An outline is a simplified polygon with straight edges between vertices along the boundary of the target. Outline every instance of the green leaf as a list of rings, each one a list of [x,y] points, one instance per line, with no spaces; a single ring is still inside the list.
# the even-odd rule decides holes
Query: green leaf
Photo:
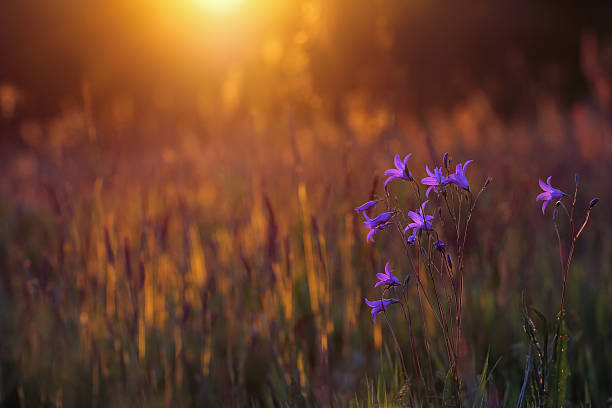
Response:
[[[556,340],[553,352],[553,359],[550,367],[549,392],[546,404],[546,408],[560,408],[565,407],[566,403],[567,381],[570,373],[567,362],[567,350],[569,339],[565,322],[565,314],[561,310],[557,318]]]
[[[488,372],[487,374],[489,358],[490,350],[489,348],[486,356],[484,366],[480,378],[478,390],[477,395],[472,406],[477,408],[477,406],[481,407],[484,405],[486,398],[486,389],[485,389],[488,377]]]

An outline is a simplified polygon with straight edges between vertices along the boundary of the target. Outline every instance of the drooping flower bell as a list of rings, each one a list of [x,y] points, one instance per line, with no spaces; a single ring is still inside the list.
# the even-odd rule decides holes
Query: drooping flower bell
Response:
[[[376,322],[376,316],[387,308],[392,304],[400,302],[399,300],[394,298],[371,301],[366,298],[365,302],[368,306],[372,308],[371,313],[372,314],[374,323]]]
[[[356,213],[365,212],[375,207],[377,204],[379,200],[371,200],[373,201],[369,201],[355,208]]]

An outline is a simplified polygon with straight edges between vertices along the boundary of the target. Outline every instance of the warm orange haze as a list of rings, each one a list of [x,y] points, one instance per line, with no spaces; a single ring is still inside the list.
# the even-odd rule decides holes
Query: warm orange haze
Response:
[[[0,406],[137,406],[258,407],[286,406],[531,407],[608,406],[611,398],[612,220],[609,174],[612,163],[612,8],[603,2],[588,2],[581,7],[526,2],[453,4],[440,1],[252,0],[36,1],[0,4],[0,351]]]

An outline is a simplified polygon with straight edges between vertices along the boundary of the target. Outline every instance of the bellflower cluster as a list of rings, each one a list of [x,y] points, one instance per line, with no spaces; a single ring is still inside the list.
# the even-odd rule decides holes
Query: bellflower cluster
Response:
[[[367,215],[381,200],[370,200],[353,209],[358,213],[363,213],[363,225],[368,228],[366,243],[374,242],[374,234],[395,223],[399,234],[402,238],[412,271],[400,279],[395,275],[390,262],[386,262],[383,272],[377,274],[373,287],[383,289],[377,300],[363,299],[370,308],[374,323],[379,314],[395,303],[400,303],[404,318],[409,326],[411,353],[414,357],[412,362],[415,378],[419,378],[424,391],[430,388],[429,380],[421,368],[417,346],[412,329],[412,315],[419,312],[424,321],[426,306],[438,323],[445,339],[444,346],[456,390],[461,383],[460,372],[456,371],[457,363],[457,351],[461,334],[461,318],[462,314],[464,250],[469,224],[478,198],[489,182],[485,182],[480,192],[473,195],[465,171],[472,160],[457,164],[454,173],[449,174],[449,156],[447,152],[443,158],[444,166],[430,170],[429,166],[424,167],[428,176],[420,180],[426,187],[426,197],[433,190],[442,195],[449,215],[443,214],[443,206],[439,205],[435,217],[442,227],[452,224],[456,241],[444,241],[443,233],[450,228],[433,228],[434,215],[425,214],[429,199],[423,199],[423,191],[408,168],[406,163],[412,154],[406,155],[402,161],[399,155],[394,156],[395,168],[388,169],[383,173],[389,177],[384,182],[386,212],[381,212],[372,218]],[[406,213],[395,206],[401,201],[390,194],[389,183],[396,179],[409,181],[414,191],[413,198],[418,206],[415,210]],[[392,319],[387,319],[388,324],[407,379],[411,377],[407,369],[402,350],[393,329]],[[418,299],[420,308],[411,310],[411,300],[413,293]],[[413,289],[408,283],[412,272],[417,283]],[[385,297],[386,291],[392,291],[398,299]],[[461,401],[461,394],[457,391],[456,401]],[[434,199],[437,205],[441,198],[438,194]],[[420,245],[422,237],[428,245]],[[454,268],[452,259],[456,259],[458,263]],[[449,187],[452,182],[456,187]],[[461,199],[466,195],[470,198]]]

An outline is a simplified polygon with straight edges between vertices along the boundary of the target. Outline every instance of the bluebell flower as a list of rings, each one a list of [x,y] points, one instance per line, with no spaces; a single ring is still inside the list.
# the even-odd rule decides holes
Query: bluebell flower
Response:
[[[408,244],[412,246],[414,246],[416,243],[417,237],[413,234],[411,234],[407,239]]]
[[[389,287],[394,286],[399,286],[400,282],[397,277],[393,276],[393,270],[390,269],[390,264],[388,261],[385,266],[385,273],[377,273],[376,277],[380,280],[375,284],[375,288],[381,285],[388,285]]]
[[[449,175],[449,180],[456,185],[461,188],[469,191],[469,184],[465,176],[465,171],[467,167],[473,160],[468,160],[463,164],[459,163],[456,167],[456,173]]]
[[[431,220],[434,218],[433,216],[424,214],[424,209],[428,201],[424,201],[418,211],[418,213],[413,211],[409,211],[408,215],[413,221],[412,223],[408,224],[404,230],[405,234],[411,227],[413,230],[413,235],[417,234],[419,230],[431,230],[432,228]]]
[[[539,185],[544,191],[537,196],[536,201],[540,201],[540,200],[544,201],[542,207],[542,213],[544,214],[547,206],[549,202],[553,200],[557,200],[568,195],[563,192],[555,188],[550,185],[551,176],[549,176],[546,183],[539,179]]]
[[[429,176],[422,179],[421,182],[422,184],[430,186],[426,192],[427,197],[432,189],[439,193],[439,188],[449,183],[450,179],[443,176],[441,168],[435,168],[433,173],[426,165],[426,170]]]
[[[373,201],[369,201],[355,208],[356,213],[365,212],[375,207],[377,204],[379,200],[371,200]]]
[[[389,299],[385,299],[373,301],[371,301],[366,298],[365,301],[368,306],[372,308],[371,313],[373,317],[374,323],[376,322],[376,316],[392,304],[400,302],[398,300],[393,298]]]
[[[398,178],[403,179],[409,181],[413,180],[413,176],[407,167],[406,168],[407,161],[412,154],[407,154],[402,162],[399,155],[396,155],[394,159],[395,169],[389,169],[384,172],[385,175],[389,175],[384,184],[385,188],[388,183],[394,179]]]
[[[367,228],[372,229],[373,229],[388,222],[394,214],[394,212],[384,212],[373,218],[369,218],[364,212],[364,215],[365,219],[364,224]]]
[[[444,242],[438,239],[438,240],[434,242],[434,246],[438,251],[442,252],[445,250],[445,246]]]

